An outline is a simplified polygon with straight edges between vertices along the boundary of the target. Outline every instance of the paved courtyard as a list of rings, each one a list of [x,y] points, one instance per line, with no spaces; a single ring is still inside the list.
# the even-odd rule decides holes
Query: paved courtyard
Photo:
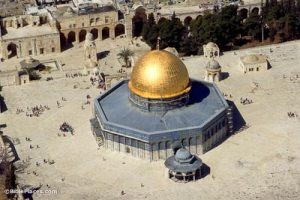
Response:
[[[227,78],[218,84],[222,92],[232,96],[227,99],[234,102],[249,128],[242,131],[232,136],[220,145],[204,155],[200,156],[204,163],[210,167],[210,174],[199,181],[186,184],[175,183],[165,178],[163,161],[153,162],[144,161],[121,154],[98,148],[90,130],[89,120],[92,116],[92,105],[84,105],[87,94],[93,98],[99,94],[100,90],[90,84],[89,77],[65,78],[65,74],[80,71],[83,65],[81,44],[56,56],[65,64],[62,71],[53,73],[54,80],[49,82],[43,81],[33,82],[27,85],[19,86],[4,87],[2,93],[9,110],[0,115],[1,124],[8,124],[3,133],[14,139],[18,138],[21,142],[15,146],[21,160],[28,161],[28,165],[25,169],[24,173],[18,174],[17,181],[23,185],[42,186],[41,189],[56,189],[59,194],[45,195],[33,195],[33,199],[54,200],[77,200],[150,199],[164,199],[168,200],[193,199],[248,199],[291,199],[295,200],[300,198],[300,118],[288,118],[287,112],[295,112],[300,116],[300,56],[300,41],[284,44],[233,52],[227,52],[218,59],[222,67],[222,71],[228,73]],[[244,75],[238,65],[238,56],[250,53],[264,53],[268,55],[272,68],[268,71]],[[118,39],[119,48],[108,41],[102,43],[98,42],[98,50],[113,52],[100,61],[101,70],[107,73],[116,73],[120,64],[116,63],[116,54],[123,45],[130,45],[130,41]],[[197,79],[203,79],[206,61],[202,56],[184,58],[191,77]],[[51,108],[38,117],[26,117],[25,113],[16,114],[16,108],[25,109],[37,105],[47,105]],[[60,125],[64,122],[69,123],[75,130],[74,135],[58,136]],[[147,50],[146,46],[141,43],[141,47],[131,46],[136,53],[136,57]],[[245,105],[240,104],[240,97],[253,100],[253,104]],[[12,60],[1,64],[7,67],[18,60]],[[55,160],[54,164],[43,163],[43,159]],[[57,108],[57,100],[61,103],[61,108]],[[30,137],[32,141],[26,141],[25,137]],[[254,81],[259,87],[254,87]],[[62,101],[63,96],[67,101]],[[41,164],[36,167],[36,162]]]

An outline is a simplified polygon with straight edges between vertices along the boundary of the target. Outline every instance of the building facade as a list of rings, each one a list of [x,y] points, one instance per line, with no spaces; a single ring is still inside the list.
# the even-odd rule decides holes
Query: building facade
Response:
[[[253,55],[248,55],[240,57],[240,66],[243,72],[246,73],[257,71],[267,71],[268,69],[268,63],[267,58],[265,55],[257,54],[251,54]]]
[[[127,35],[127,30],[125,27],[125,18],[122,12],[118,10],[113,5],[105,5],[107,6],[80,9],[67,6],[61,6],[56,8],[46,9],[28,9],[32,14],[26,14],[25,7],[21,14],[15,16],[0,18],[0,50],[1,58],[8,59],[16,56],[19,58],[60,52],[66,48],[69,48],[73,43],[79,43],[85,41],[86,33],[91,33],[94,39],[101,40],[110,38],[131,36],[131,33]]]
[[[76,43],[83,42],[88,31],[93,34],[94,39],[99,40],[103,40],[109,38],[114,38],[125,34],[125,22],[122,14],[121,14],[112,6],[105,6],[103,7],[95,8],[93,11],[85,13],[80,13],[76,12],[70,7],[64,7],[63,9],[59,10],[53,14],[57,21],[59,25],[60,34],[61,38],[62,45],[70,44],[74,42]]]
[[[57,53],[61,52],[60,43],[60,39],[59,32],[56,26],[48,22],[47,16],[43,16],[21,15],[22,16],[4,18],[0,20],[1,33],[0,40],[0,46],[1,54],[3,59],[8,59],[15,56],[19,58],[24,58],[28,56],[33,56],[53,53]]]

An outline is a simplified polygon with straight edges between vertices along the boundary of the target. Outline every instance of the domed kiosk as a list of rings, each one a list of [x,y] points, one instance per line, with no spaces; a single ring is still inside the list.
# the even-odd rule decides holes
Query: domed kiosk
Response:
[[[210,59],[208,63],[207,62],[206,70],[205,79],[206,81],[215,82],[219,82],[221,79],[221,67],[219,63],[214,59]]]
[[[130,80],[124,80],[119,82],[104,93],[97,97],[94,102],[94,118],[90,120],[92,131],[98,143],[98,145],[114,151],[122,152],[133,156],[152,161],[166,158],[174,154],[171,147],[174,142],[179,142],[193,154],[202,154],[212,148],[226,138],[230,131],[229,128],[231,112],[227,103],[215,84],[204,81],[193,80],[189,78],[188,70],[183,62],[173,54],[163,50],[154,50],[147,53],[140,58],[133,68]]]
[[[188,150],[184,148],[181,148],[176,151],[175,155],[169,157],[165,162],[165,166],[167,167],[168,171],[167,173],[169,178],[177,182],[177,181],[181,181],[186,182],[191,180],[195,181],[196,179],[201,177],[201,172],[202,160],[198,157],[194,155],[191,154]]]

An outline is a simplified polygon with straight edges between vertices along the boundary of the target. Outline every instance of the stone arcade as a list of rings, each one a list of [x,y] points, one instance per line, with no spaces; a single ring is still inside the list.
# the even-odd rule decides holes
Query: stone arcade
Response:
[[[128,154],[133,156],[152,161],[166,158],[173,155],[172,145],[174,142],[179,143],[193,154],[203,154],[224,140],[232,132],[232,119],[231,109],[214,83],[190,79],[187,69],[183,62],[176,56],[164,50],[156,50],[146,53],[134,66],[130,80],[124,80],[120,82],[95,99],[94,104],[94,117],[91,121],[92,131],[99,145],[111,150]]]

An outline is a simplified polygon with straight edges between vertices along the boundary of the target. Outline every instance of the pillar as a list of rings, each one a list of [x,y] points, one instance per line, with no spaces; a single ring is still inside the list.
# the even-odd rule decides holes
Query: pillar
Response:
[[[197,136],[196,139],[196,150],[197,154],[201,154],[199,155],[203,154],[203,147],[202,140],[201,136]]]
[[[188,140],[192,141],[188,143],[191,143],[189,144],[190,146],[190,151],[192,154],[196,154],[197,153],[196,148],[196,137],[194,137]]]
[[[186,183],[186,173],[182,173],[184,183],[185,181]]]
[[[133,15],[129,14],[125,14],[125,33],[127,38],[132,38],[132,19]]]
[[[113,146],[113,135],[111,133],[107,133],[107,142],[108,146],[107,144],[108,149],[113,150],[114,149]]]
[[[75,32],[75,43],[78,44],[79,42],[79,32],[77,32],[79,31]]]
[[[100,27],[99,29],[97,29],[98,33],[98,37],[97,40],[100,40],[101,42],[102,38],[102,29]]]
[[[115,37],[115,27],[113,26],[110,27],[109,37],[112,39],[116,38]]]
[[[36,39],[33,39],[31,45],[32,43],[32,55],[36,56],[37,54],[36,43]]]
[[[152,158],[154,161],[158,160],[159,156],[158,158],[159,149],[158,151],[159,147],[158,149],[158,143],[153,143],[152,146]]]
[[[120,151],[120,142],[119,144],[120,140],[119,142],[119,136],[118,135],[114,135],[113,138],[113,142],[114,150],[116,151]]]
[[[18,58],[22,57],[23,52],[22,54],[22,48],[21,41],[18,42],[17,51],[17,56]]]
[[[151,150],[151,145],[149,143],[145,143],[145,159],[146,159],[151,161],[152,159],[151,154],[152,148]]]

